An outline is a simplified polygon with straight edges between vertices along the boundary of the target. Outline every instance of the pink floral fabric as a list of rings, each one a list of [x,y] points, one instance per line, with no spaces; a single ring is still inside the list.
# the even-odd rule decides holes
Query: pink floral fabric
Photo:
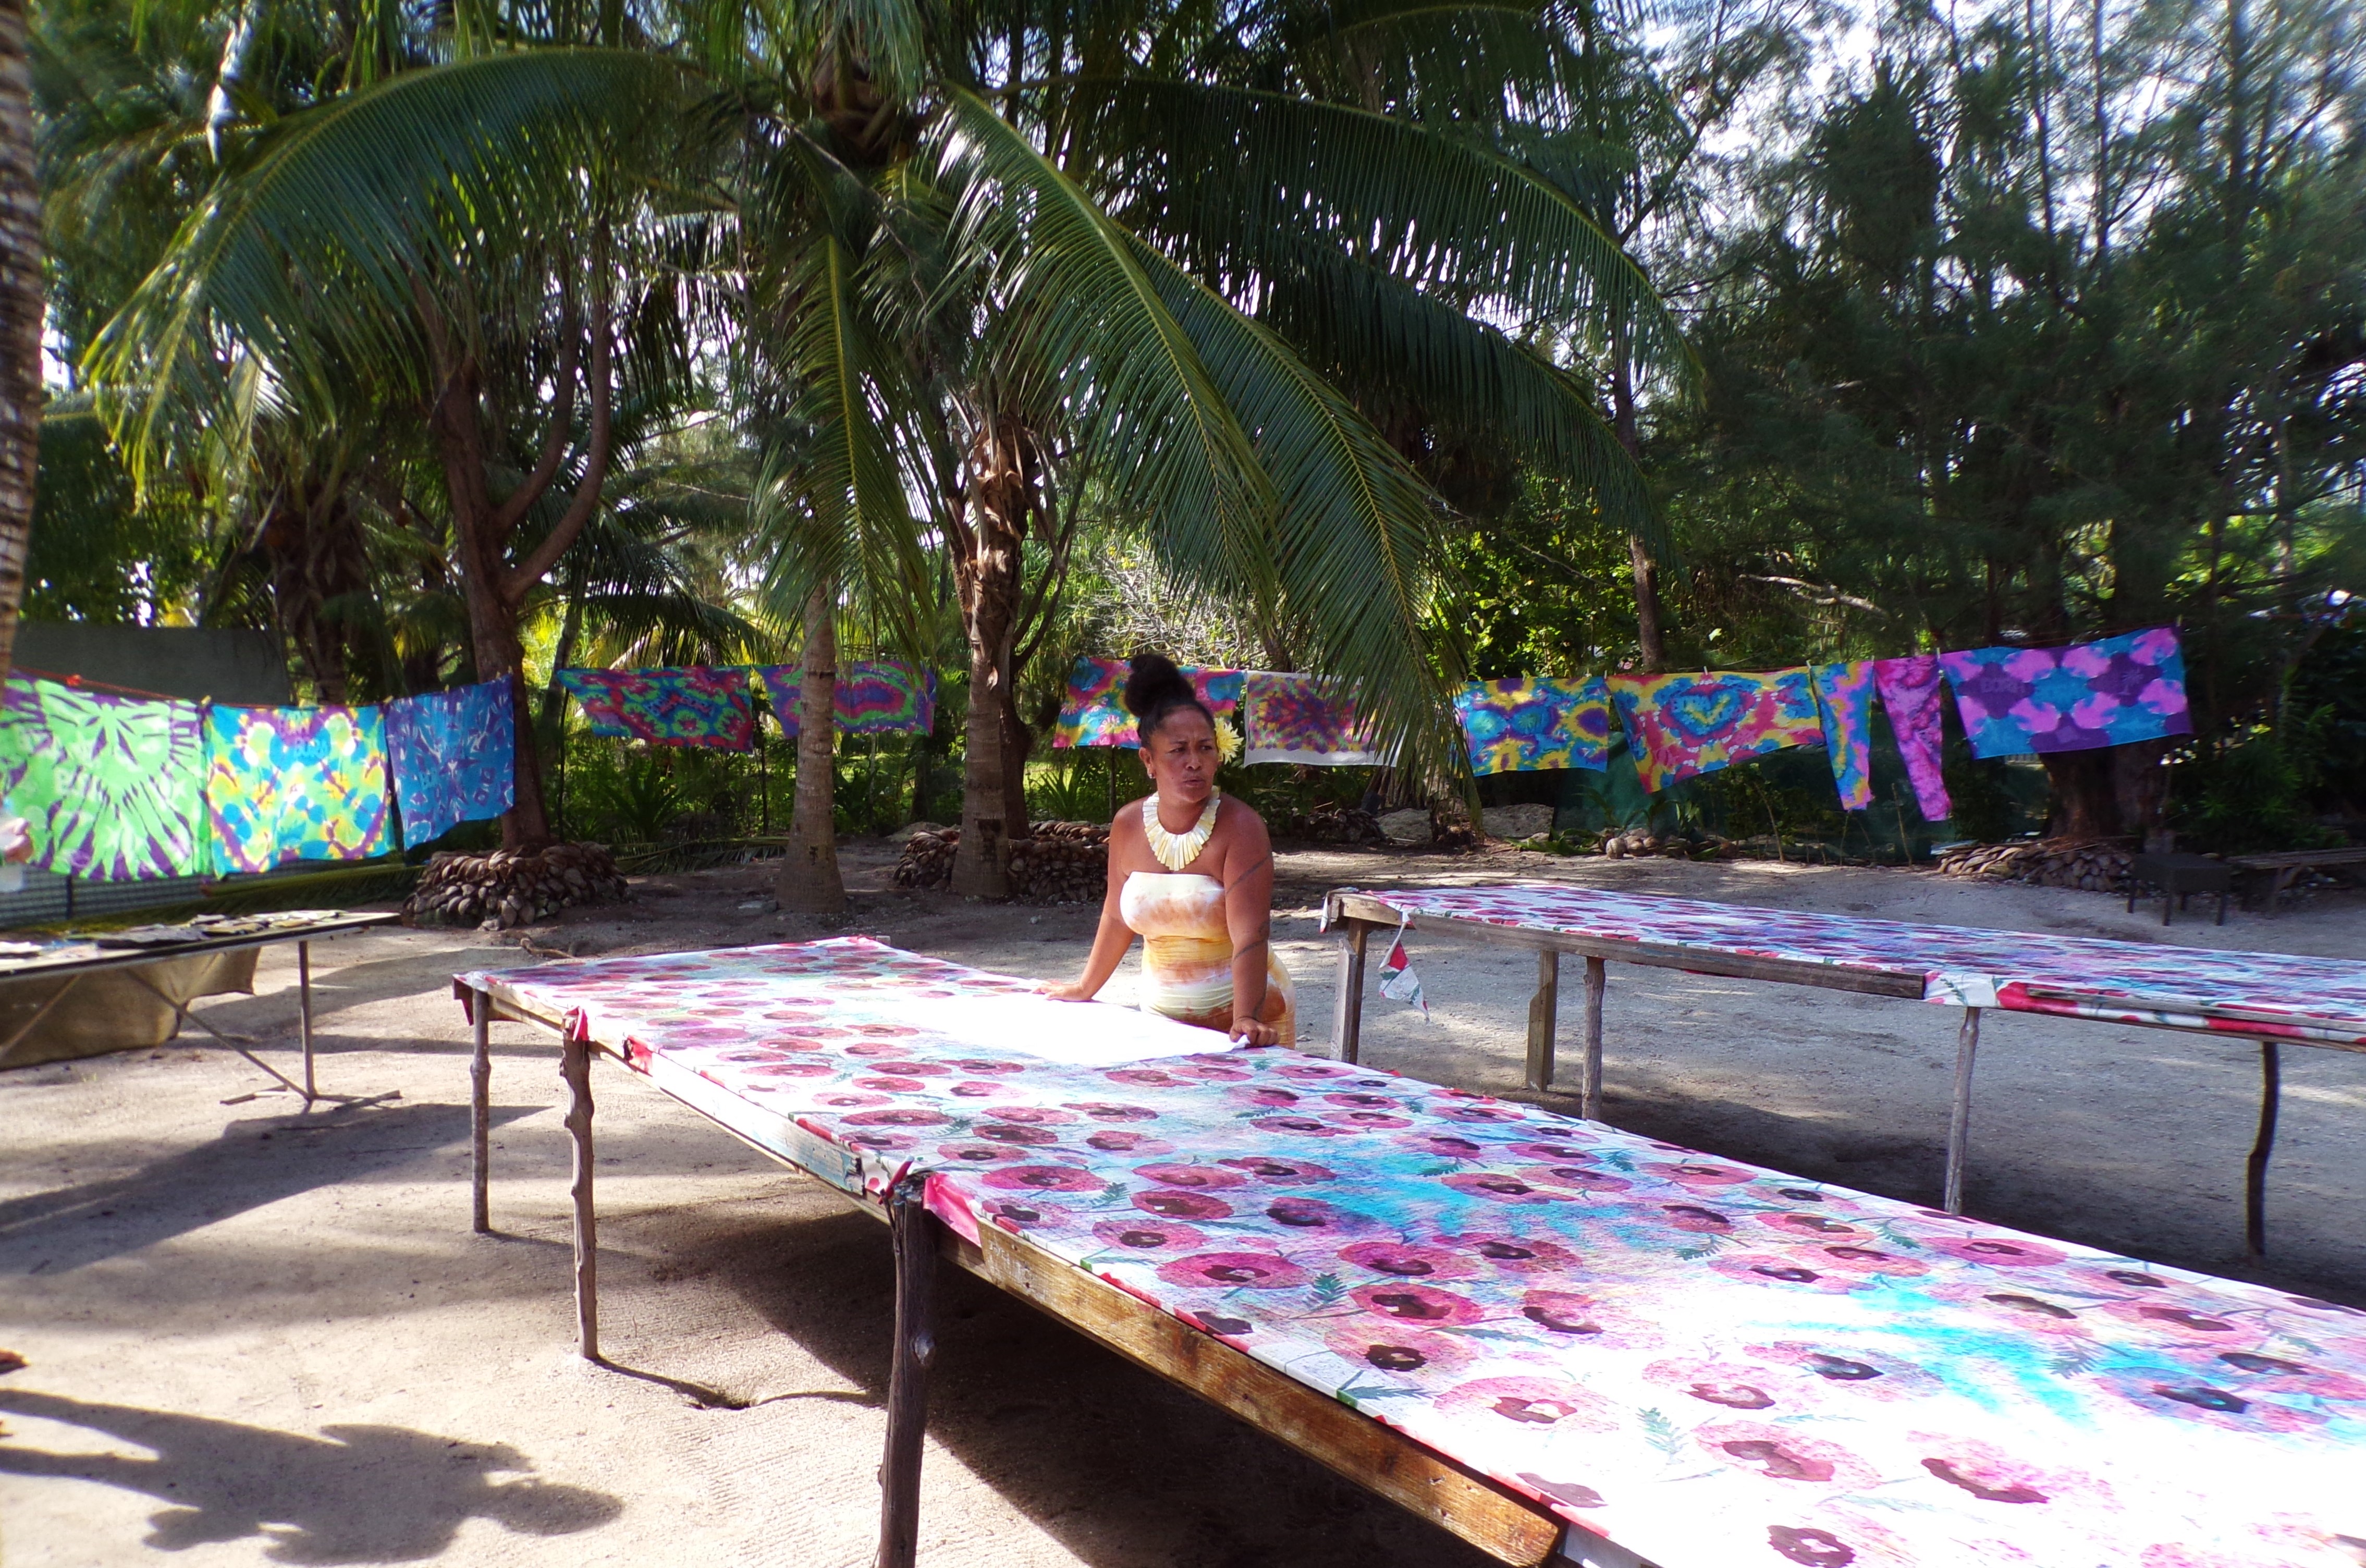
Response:
[[[1597,890],[1549,883],[1514,883],[1474,887],[1403,889],[1376,894],[1402,917],[1436,917],[1873,972],[1920,982],[1925,1001],[2180,1027],[2340,1045],[2366,1045],[2366,964],[2332,959],[2206,950],[2025,932],[1920,924]]]
[[[965,1010],[1020,983],[845,938],[811,944],[583,963],[465,976],[466,983],[556,1012],[709,1116],[857,1194],[923,1171],[932,1208],[958,1228],[1002,1227],[1666,1568],[2011,1563],[2174,1568],[2352,1568],[2366,1423],[2366,1314],[2038,1238],[1715,1157],[1542,1111],[1273,1048],[1081,1068],[961,1042]]]
[[[1873,661],[1876,685],[1921,814],[1927,822],[1941,822],[1950,817],[1953,806],[1942,773],[1943,745],[1942,671],[1938,654],[1929,654]]]

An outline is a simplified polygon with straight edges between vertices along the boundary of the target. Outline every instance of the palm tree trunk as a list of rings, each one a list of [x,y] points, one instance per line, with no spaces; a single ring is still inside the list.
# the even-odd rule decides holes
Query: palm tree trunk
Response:
[[[971,657],[965,740],[963,821],[951,885],[959,896],[998,898],[1007,896],[1008,841],[1024,832],[1023,754],[1013,763],[1011,679],[1023,590],[1023,546],[1036,497],[1033,435],[1020,420],[998,416],[986,423],[970,447],[968,485],[971,518],[956,538],[957,584]],[[1014,800],[1013,777],[1020,780]]]
[[[43,316],[40,209],[34,158],[26,0],[0,0],[0,677],[8,670],[24,586],[37,476],[39,434],[43,403],[40,347]]]
[[[798,714],[800,727],[790,851],[775,878],[775,897],[782,908],[817,913],[840,911],[848,906],[835,841],[834,791],[836,649],[834,596],[822,585],[812,590],[806,605]]]
[[[1639,654],[1641,671],[1649,675],[1663,671],[1667,660],[1662,601],[1657,574],[1657,563],[1646,540],[1639,534],[1630,534],[1628,539],[1637,619]],[[1640,448],[1634,394],[1633,371],[1628,350],[1628,336],[1623,325],[1614,333],[1612,389],[1615,434],[1622,446],[1639,465]]]

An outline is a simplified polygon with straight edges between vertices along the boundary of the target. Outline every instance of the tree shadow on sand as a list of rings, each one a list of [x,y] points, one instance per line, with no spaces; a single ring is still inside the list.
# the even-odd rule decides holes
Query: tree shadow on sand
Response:
[[[592,1529],[617,1517],[625,1505],[612,1495],[533,1479],[528,1461],[508,1446],[474,1444],[390,1426],[331,1426],[318,1438],[189,1416],[11,1390],[0,1393],[0,1412],[80,1427],[155,1452],[152,1459],[46,1451],[0,1438],[0,1474],[88,1480],[146,1494],[169,1506],[151,1517],[147,1547],[166,1551],[257,1536],[269,1540],[268,1560],[299,1565],[417,1562],[442,1554],[468,1518],[488,1517],[518,1533],[556,1537]]]

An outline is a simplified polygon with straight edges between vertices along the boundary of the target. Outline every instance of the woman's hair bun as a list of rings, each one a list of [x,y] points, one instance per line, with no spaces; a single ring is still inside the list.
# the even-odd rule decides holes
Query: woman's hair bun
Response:
[[[1155,731],[1169,715],[1185,706],[1200,710],[1213,725],[1213,715],[1199,696],[1191,682],[1170,659],[1152,652],[1132,657],[1122,695],[1124,705],[1135,717],[1138,735],[1147,737]]]
[[[1143,653],[1132,658],[1122,694],[1124,707],[1139,720],[1148,716],[1155,708],[1171,705],[1177,700],[1191,701],[1197,698],[1192,686],[1175,663],[1164,656],[1154,653]]]

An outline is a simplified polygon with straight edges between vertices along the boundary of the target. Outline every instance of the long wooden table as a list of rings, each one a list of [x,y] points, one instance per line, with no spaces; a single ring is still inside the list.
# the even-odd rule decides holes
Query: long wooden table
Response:
[[[122,970],[166,1002],[180,1021],[194,1023],[303,1100],[307,1106],[321,1100],[351,1102],[354,1097],[324,1095],[317,1090],[310,954],[311,942],[391,923],[400,918],[392,912],[304,911],[253,918],[259,927],[208,934],[198,926],[186,940],[165,940],[136,945],[102,945],[120,939],[119,933],[57,939],[44,953],[0,960],[0,981],[62,977],[66,982],[0,1043],[0,1055],[28,1032],[65,998],[82,977],[103,971]],[[254,1053],[254,1040],[224,1032],[193,1010],[189,1004],[165,995],[141,973],[141,965],[169,960],[289,942],[297,943],[301,1081],[292,1078]]]
[[[802,1160],[757,1140],[707,1103],[673,1096],[758,1154],[810,1179],[891,1229],[897,1286],[878,1568],[911,1568],[917,1552],[920,1453],[936,1327],[930,1280],[935,1260],[947,1260],[1510,1565],[1576,1562],[1586,1568],[1649,1568],[1642,1559],[1597,1539],[1471,1469],[1330,1398],[1009,1231],[988,1224],[970,1242],[929,1216],[920,1181],[898,1181],[878,1201],[848,1190],[844,1165],[817,1143]],[[479,1234],[490,1233],[490,1025],[498,1020],[527,1023],[557,1038],[569,1097],[575,1298],[579,1353],[600,1364],[592,1062],[596,1055],[629,1064],[627,1046],[589,1035],[564,1013],[519,992],[478,987],[463,976],[454,985],[472,1021],[472,1224]]]
[[[1982,1011],[1997,1009],[2257,1042],[2262,1073],[2261,1106],[2246,1176],[2246,1236],[2252,1256],[2265,1254],[2265,1181],[2277,1132],[2282,1043],[2366,1052],[2366,964],[1898,922],[1588,889],[1563,884],[1527,883],[1454,888],[1331,891],[1323,919],[1339,944],[1334,1038],[1342,1060],[1358,1061],[1367,950],[1372,934],[1411,929],[1537,952],[1539,970],[1527,1021],[1527,1084],[1540,1092],[1555,1082],[1560,956],[1583,957],[1580,1114],[1599,1119],[1607,961],[1952,1005],[1961,1011],[1944,1167],[1944,1208],[1960,1213]]]

